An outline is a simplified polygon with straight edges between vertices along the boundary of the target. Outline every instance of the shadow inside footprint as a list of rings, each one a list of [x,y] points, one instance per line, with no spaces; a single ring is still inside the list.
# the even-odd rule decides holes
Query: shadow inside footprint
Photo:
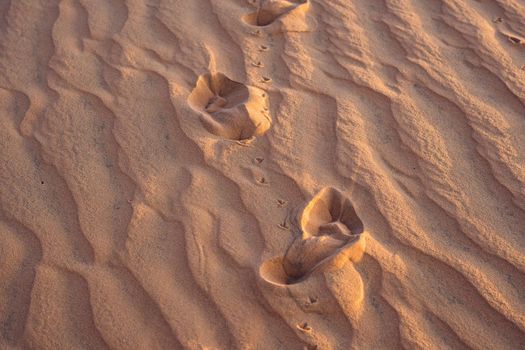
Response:
[[[259,26],[266,26],[272,23],[281,16],[291,11],[301,5],[306,3],[308,0],[261,0],[257,8],[256,12],[247,15],[243,17],[244,21],[250,25]]]
[[[207,73],[199,77],[195,86],[188,99],[189,105],[201,113],[201,120],[205,128],[210,132],[218,136],[233,140],[243,140],[264,134],[269,128],[271,124],[271,118],[263,111],[268,110],[268,102],[267,95],[260,89],[248,86],[230,79],[221,73]]]
[[[364,230],[363,224],[357,215],[349,199],[340,191],[330,186],[320,191],[305,207],[299,219],[301,231],[290,245],[283,258],[274,258],[267,261],[260,268],[261,277],[274,284],[289,284],[301,281],[316,269],[340,253],[349,251],[359,240]]]

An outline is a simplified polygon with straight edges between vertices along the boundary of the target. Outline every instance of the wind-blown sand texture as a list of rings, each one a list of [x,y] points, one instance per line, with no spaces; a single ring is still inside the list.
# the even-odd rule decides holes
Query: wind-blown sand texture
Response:
[[[525,1],[516,0],[7,0],[0,4],[0,349],[525,349]]]

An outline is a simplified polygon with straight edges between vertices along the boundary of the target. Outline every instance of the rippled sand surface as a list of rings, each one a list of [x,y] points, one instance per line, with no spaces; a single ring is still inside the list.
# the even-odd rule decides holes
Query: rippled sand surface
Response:
[[[525,349],[525,3],[520,0],[0,0],[0,349],[513,349]]]

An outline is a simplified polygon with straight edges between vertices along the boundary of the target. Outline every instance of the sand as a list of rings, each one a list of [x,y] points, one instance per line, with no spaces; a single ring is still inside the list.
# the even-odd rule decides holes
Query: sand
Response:
[[[0,4],[0,349],[525,349],[525,2],[518,0],[7,0]]]

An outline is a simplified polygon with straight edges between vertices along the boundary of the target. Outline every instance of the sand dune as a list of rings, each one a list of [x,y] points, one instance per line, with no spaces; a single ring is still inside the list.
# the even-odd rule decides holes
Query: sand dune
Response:
[[[0,349],[525,349],[525,3],[520,0],[143,0],[0,0]]]

